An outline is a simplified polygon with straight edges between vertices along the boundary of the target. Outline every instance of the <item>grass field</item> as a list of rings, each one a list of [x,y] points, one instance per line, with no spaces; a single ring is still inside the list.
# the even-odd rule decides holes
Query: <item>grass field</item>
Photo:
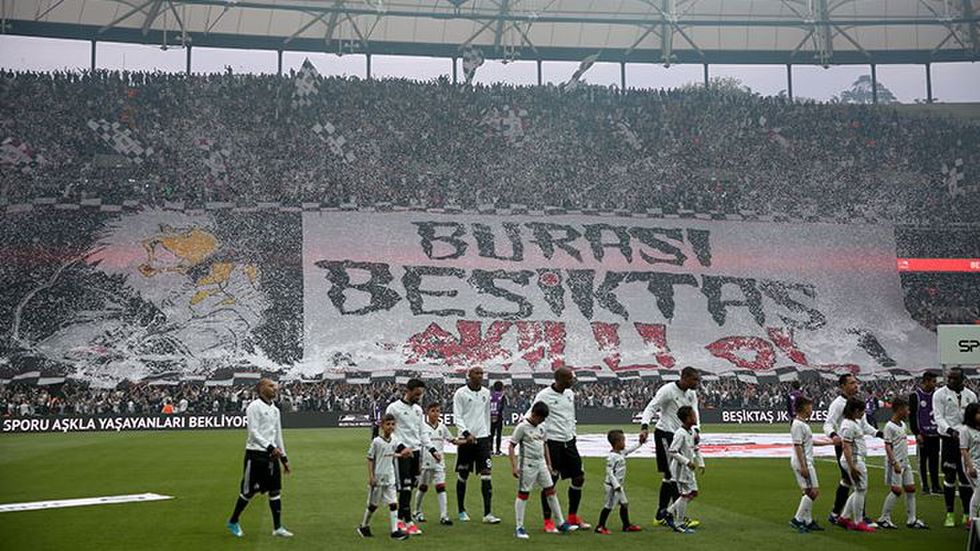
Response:
[[[223,527],[236,498],[245,431],[155,432],[0,435],[0,503],[152,492],[175,496],[174,500],[0,514],[0,549],[324,549],[369,549],[393,546],[442,550],[477,545],[483,550],[512,548],[519,545],[554,548],[614,546],[618,549],[644,549],[683,541],[685,550],[725,548],[784,550],[801,544],[813,549],[964,549],[968,535],[962,527],[942,529],[942,497],[919,496],[919,516],[933,527],[928,531],[902,530],[872,534],[851,533],[827,526],[828,532],[799,535],[786,525],[798,504],[799,494],[786,459],[707,459],[708,472],[699,480],[702,493],[688,511],[704,523],[696,535],[680,535],[649,525],[655,510],[659,482],[652,459],[630,459],[627,486],[633,520],[644,525],[645,532],[607,536],[584,533],[557,536],[540,533],[540,509],[536,495],[528,509],[529,543],[513,539],[515,485],[504,457],[495,459],[494,510],[505,522],[495,527],[474,522],[447,527],[426,523],[424,535],[403,543],[388,540],[385,515],[374,515],[375,540],[360,540],[353,529],[360,520],[366,495],[364,456],[368,441],[368,429],[287,429],[285,440],[294,472],[284,480],[283,523],[297,535],[291,540],[273,539],[266,497],[256,498],[241,519],[246,537],[237,541]],[[600,508],[603,459],[586,459],[587,479],[581,515],[594,524]],[[824,461],[817,465],[824,491],[814,512],[822,524],[831,505],[837,470],[833,463]],[[877,517],[885,492],[880,469],[871,467],[868,515]],[[760,432],[785,428],[745,425],[705,427],[705,431]],[[467,503],[472,514],[480,511],[479,485],[471,482]],[[449,480],[450,512],[456,511],[453,480]],[[426,509],[431,516],[436,507],[434,496],[427,496]],[[904,521],[904,505],[901,501],[892,517]],[[579,427],[581,433],[606,431],[607,427]],[[610,527],[618,525],[618,514],[612,513]],[[564,507],[566,484],[558,492]]]

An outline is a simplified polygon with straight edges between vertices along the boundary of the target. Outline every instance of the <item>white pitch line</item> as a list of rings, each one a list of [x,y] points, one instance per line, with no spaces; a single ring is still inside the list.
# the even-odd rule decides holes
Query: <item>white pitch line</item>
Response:
[[[73,499],[0,504],[0,513],[9,512],[40,510],[59,508],[137,502],[156,501],[173,499],[174,497],[152,493],[137,494]]]
[[[865,463],[868,468],[872,468],[884,470],[884,467],[879,465],[869,463]],[[834,460],[830,459],[824,459],[820,458],[815,460],[818,461],[828,463],[838,464],[838,462]]]

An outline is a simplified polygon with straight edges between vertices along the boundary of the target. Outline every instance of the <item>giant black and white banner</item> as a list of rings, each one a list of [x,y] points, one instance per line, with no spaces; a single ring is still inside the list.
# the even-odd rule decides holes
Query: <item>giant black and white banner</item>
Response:
[[[469,365],[483,365],[496,376],[545,380],[549,371],[563,365],[579,369],[582,378],[653,376],[676,377],[676,369],[688,364],[751,382],[764,375],[781,380],[800,370],[892,375],[891,369],[917,370],[934,364],[935,336],[913,322],[903,307],[891,227],[880,225],[846,225],[551,215],[481,215],[410,212],[325,211],[284,212],[276,209],[186,211],[160,208],[112,210],[84,208],[70,212],[42,207],[0,215],[0,380],[52,385],[69,378],[110,386],[125,380],[234,382],[258,371],[288,378],[343,378],[360,383],[410,370],[455,381]]]
[[[711,372],[746,371],[772,374],[779,368],[872,374],[889,368],[931,365],[936,338],[912,321],[903,306],[892,228],[883,226],[596,218],[585,216],[514,217],[407,213],[307,212],[303,213],[304,314],[304,361],[296,369],[305,375],[345,369],[372,370],[413,369],[446,373],[479,364],[491,371],[512,373],[545,372],[564,365],[600,376],[674,369],[690,364]]]

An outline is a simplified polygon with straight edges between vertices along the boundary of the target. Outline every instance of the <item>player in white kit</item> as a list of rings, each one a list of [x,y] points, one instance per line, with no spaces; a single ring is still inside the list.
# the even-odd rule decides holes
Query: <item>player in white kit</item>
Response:
[[[551,475],[552,466],[548,450],[545,445],[546,435],[542,425],[549,414],[549,407],[543,402],[537,402],[532,405],[530,412],[517,426],[511,436],[508,453],[513,476],[518,479],[518,493],[515,503],[516,528],[515,536],[520,539],[530,538],[524,526],[524,521],[527,503],[531,491],[536,487],[541,488],[559,525],[555,532],[567,533],[576,530],[578,526],[565,521],[562,515],[559,503],[555,494],[555,485]],[[515,453],[519,445],[520,449],[519,459]]]
[[[896,503],[904,492],[906,500],[907,519],[906,526],[912,529],[925,529],[929,527],[916,517],[916,488],[908,451],[908,439],[905,420],[909,417],[910,407],[906,398],[900,396],[893,398],[891,406],[893,415],[883,429],[886,455],[885,476],[885,484],[890,487],[890,492],[886,497],[878,524],[881,529],[897,529],[891,518],[891,513]]]

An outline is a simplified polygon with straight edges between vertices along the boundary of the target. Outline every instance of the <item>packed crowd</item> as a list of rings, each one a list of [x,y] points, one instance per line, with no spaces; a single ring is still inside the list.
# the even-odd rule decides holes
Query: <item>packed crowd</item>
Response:
[[[58,386],[0,385],[0,416],[15,417],[79,415],[155,414],[171,408],[174,413],[240,413],[256,396],[254,386],[206,386],[199,384],[184,384],[172,386],[155,386],[144,383],[128,383],[113,389],[98,389],[70,382]],[[285,412],[371,413],[377,405],[382,408],[400,396],[401,388],[394,383],[352,384],[340,382],[289,382],[282,384],[279,405]],[[703,381],[699,393],[701,408],[722,410],[759,409],[783,410],[791,383],[748,383],[729,376]],[[641,380],[601,383],[583,383],[576,386],[576,402],[579,408],[625,409],[637,412],[643,409],[661,383]],[[862,383],[863,392],[868,396],[874,396],[883,403],[896,394],[912,392],[915,381],[868,380]],[[803,391],[813,398],[816,409],[825,409],[837,394],[836,382],[812,376],[802,383]],[[526,411],[540,387],[530,384],[507,384],[504,389],[509,411]],[[424,402],[440,402],[446,412],[452,412],[452,395],[457,387],[443,384],[429,384]]]
[[[29,168],[7,164],[0,175],[0,199],[12,204],[45,195],[70,200],[97,196],[106,202],[179,200],[195,206],[208,200],[366,205],[380,202],[431,207],[523,204],[531,207],[609,208],[779,213],[807,216],[872,216],[897,221],[974,221],[980,193],[950,193],[976,185],[980,163],[980,126],[939,118],[907,117],[894,110],[855,105],[828,105],[710,89],[619,92],[595,86],[568,92],[555,87],[457,86],[445,79],[424,83],[403,80],[317,79],[318,92],[297,103],[295,78],[260,75],[193,75],[131,72],[49,73],[0,72],[0,131],[44,160]],[[88,123],[103,119],[150,151],[129,155],[142,163],[123,162]]]

